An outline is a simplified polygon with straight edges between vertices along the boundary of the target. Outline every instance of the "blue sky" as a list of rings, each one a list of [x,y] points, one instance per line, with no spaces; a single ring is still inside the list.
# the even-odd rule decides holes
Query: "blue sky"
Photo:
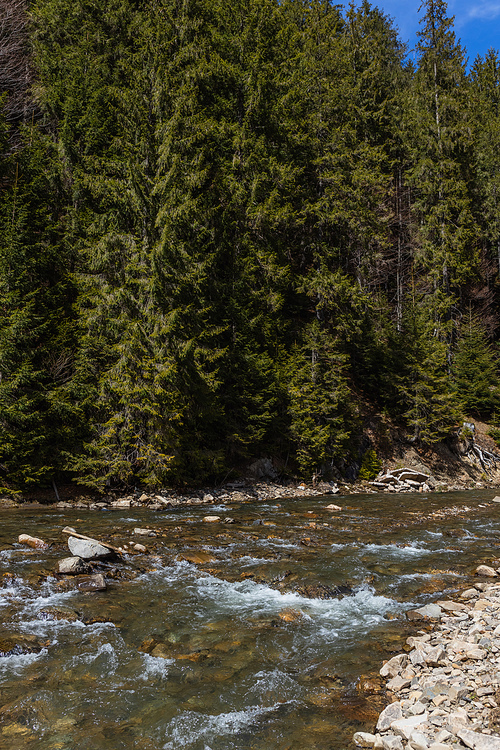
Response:
[[[449,0],[448,5],[448,15],[455,15],[455,31],[469,57],[469,66],[473,63],[477,54],[484,55],[490,47],[500,50],[500,0]],[[413,1],[397,0],[372,0],[372,5],[377,6],[386,14],[394,19],[400,33],[400,37],[409,44],[410,49],[414,48],[416,41],[416,32],[419,27],[419,14],[420,0]]]

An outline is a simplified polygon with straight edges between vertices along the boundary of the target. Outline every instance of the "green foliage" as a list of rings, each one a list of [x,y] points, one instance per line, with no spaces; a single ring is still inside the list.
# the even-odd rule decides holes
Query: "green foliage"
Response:
[[[382,462],[378,458],[374,449],[370,448],[364,453],[359,473],[358,478],[362,480],[371,480],[375,478],[379,472],[382,466]]]
[[[452,373],[458,395],[462,402],[466,414],[486,418],[492,415],[500,407],[500,383],[497,359],[491,345],[486,336],[483,326],[470,315],[468,320],[463,322],[459,338],[453,358]]]
[[[500,241],[498,203],[498,59],[494,51],[476,62],[469,76],[443,0],[425,0],[416,66],[405,64],[405,50],[389,18],[366,2],[344,9],[324,0],[203,0],[138,3],[128,0],[36,0],[31,7],[31,44],[41,122],[28,123],[18,150],[8,154],[7,124],[0,118],[0,424],[4,432],[0,458],[8,482],[21,485],[64,472],[92,488],[217,480],[257,456],[280,455],[303,474],[317,475],[345,465],[360,447],[360,412],[367,401],[407,424],[412,440],[429,443],[445,438],[463,409],[486,416],[497,406],[495,351],[480,332],[469,335],[462,324],[458,341],[456,322],[469,307],[494,330],[498,328],[496,272],[491,267],[492,252],[498,265]]]

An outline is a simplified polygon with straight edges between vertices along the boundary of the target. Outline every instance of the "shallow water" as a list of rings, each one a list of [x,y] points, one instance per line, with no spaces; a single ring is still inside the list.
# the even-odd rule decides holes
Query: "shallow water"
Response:
[[[500,534],[500,505],[491,503],[492,491],[433,495],[356,495],[332,500],[343,507],[342,513],[325,510],[332,497],[226,506],[176,508],[160,514],[141,510],[91,512],[30,508],[0,511],[0,608],[3,632],[35,636],[43,647],[40,652],[0,657],[0,746],[6,749],[83,750],[222,750],[250,748],[255,750],[344,749],[350,747],[352,734],[362,728],[370,730],[385,699],[365,683],[391,653],[399,651],[409,629],[403,615],[406,610],[465,588],[476,565],[496,558]],[[57,560],[69,554],[61,530],[67,524],[117,545],[134,540],[146,544],[150,555],[125,555],[123,561],[107,563],[108,591],[86,595],[52,574]],[[32,550],[15,543],[19,533],[30,533],[52,543],[48,551]],[[207,524],[201,521],[206,512],[234,519],[234,523]],[[135,527],[151,527],[157,537],[131,537]],[[53,618],[62,607],[73,613],[74,621]],[[184,559],[205,552],[204,564]],[[336,587],[341,587],[337,598],[324,598]]]

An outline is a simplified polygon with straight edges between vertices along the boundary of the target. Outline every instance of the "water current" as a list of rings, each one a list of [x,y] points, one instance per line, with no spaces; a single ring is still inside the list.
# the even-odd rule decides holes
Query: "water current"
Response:
[[[41,651],[0,656],[0,747],[6,750],[301,750],[341,750],[352,747],[351,736],[359,729],[370,730],[385,701],[375,677],[383,660],[401,649],[410,628],[404,614],[408,609],[450,595],[469,584],[476,564],[495,560],[500,536],[500,506],[491,502],[495,492],[480,491],[429,495],[355,495],[333,498],[343,509],[339,513],[325,510],[332,497],[205,507],[179,507],[160,513],[134,508],[122,511],[59,510],[34,507],[0,511],[0,645],[14,633],[37,643]],[[116,545],[135,539],[147,545],[149,554],[129,555],[106,564],[107,591],[82,594],[74,580],[53,575],[57,560],[69,555],[61,530],[66,524]],[[17,543],[19,533],[33,534],[51,543],[48,551],[34,550]],[[135,527],[154,529],[155,537],[132,537]],[[221,523],[203,523],[205,513],[221,515]]]

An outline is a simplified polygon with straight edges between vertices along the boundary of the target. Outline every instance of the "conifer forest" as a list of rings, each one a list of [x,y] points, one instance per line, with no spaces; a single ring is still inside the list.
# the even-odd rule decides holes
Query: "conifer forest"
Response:
[[[340,475],[368,449],[363,416],[373,410],[418,446],[442,440],[468,415],[494,423],[500,416],[498,341],[500,334],[500,54],[495,50],[469,61],[443,0],[422,0],[417,48],[410,55],[392,20],[366,1],[346,7],[316,0],[0,0],[0,485],[13,489],[56,481],[73,481],[94,489],[219,481],[259,457],[271,456],[287,471],[303,477]]]

